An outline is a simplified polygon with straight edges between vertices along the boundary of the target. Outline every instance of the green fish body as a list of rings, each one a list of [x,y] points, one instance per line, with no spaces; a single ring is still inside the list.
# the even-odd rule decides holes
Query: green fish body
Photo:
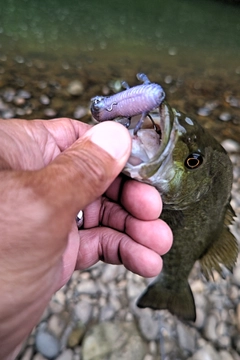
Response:
[[[224,148],[203,128],[197,122],[163,102],[160,106],[158,112],[151,115],[158,129],[140,129],[136,135],[132,134],[133,143],[131,156],[124,170],[125,174],[140,181],[148,183],[156,187],[162,196],[163,206],[161,217],[172,229],[174,238],[172,247],[168,253],[163,256],[163,268],[161,273],[147,288],[138,300],[137,305],[142,308],[149,307],[153,309],[167,309],[173,314],[184,320],[192,321],[196,320],[196,312],[194,298],[188,282],[188,278],[194,264],[198,259],[201,264],[203,273],[208,280],[213,274],[214,269],[221,274],[223,265],[232,272],[238,253],[238,248],[236,240],[227,227],[232,223],[234,213],[230,205],[230,196],[232,184],[232,164]]]

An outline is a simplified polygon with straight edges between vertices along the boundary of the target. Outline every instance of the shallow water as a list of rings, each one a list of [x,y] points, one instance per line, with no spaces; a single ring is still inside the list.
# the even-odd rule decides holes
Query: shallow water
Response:
[[[9,87],[26,89],[31,92],[32,99],[40,97],[40,93],[51,93],[51,106],[56,106],[56,116],[73,116],[75,107],[79,104],[88,106],[91,97],[102,92],[105,87],[117,89],[121,80],[126,80],[132,85],[138,83],[134,75],[139,71],[147,74],[152,81],[160,83],[166,91],[168,101],[179,109],[194,115],[217,135],[222,132],[224,137],[239,139],[240,108],[239,91],[240,69],[240,6],[217,0],[192,1],[188,0],[153,0],[149,1],[105,0],[81,0],[68,2],[61,0],[44,0],[40,1],[22,0],[0,0],[0,92]],[[64,92],[68,83],[78,78],[84,85],[84,92],[78,98],[72,97],[64,98]],[[218,105],[207,117],[198,115],[199,111],[208,101],[217,101]],[[21,116],[29,118],[44,117],[40,106],[31,105],[32,111]],[[57,84],[58,90],[41,89],[36,83],[44,80],[52,88]],[[225,112],[230,113],[231,121],[225,122],[219,120],[219,116]],[[236,99],[234,107],[227,100],[231,97]]]

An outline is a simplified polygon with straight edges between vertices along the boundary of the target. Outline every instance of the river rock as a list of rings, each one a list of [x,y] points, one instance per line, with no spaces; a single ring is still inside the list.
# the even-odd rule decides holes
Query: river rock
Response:
[[[54,358],[55,357],[59,354],[60,350],[61,347],[60,342],[54,335],[50,333],[45,330],[41,330],[37,332],[36,337],[36,347],[39,352],[48,359]]]
[[[83,93],[84,89],[82,82],[78,80],[74,80],[70,82],[67,88],[67,90],[71,95],[76,96],[81,95]]]
[[[92,327],[86,335],[83,342],[83,360],[122,360],[143,359],[146,354],[146,347],[133,323],[121,322],[111,323],[113,322],[104,322]]]

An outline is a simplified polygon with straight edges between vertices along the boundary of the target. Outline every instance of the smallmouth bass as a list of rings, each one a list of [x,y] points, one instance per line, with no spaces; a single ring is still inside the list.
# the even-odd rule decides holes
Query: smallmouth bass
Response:
[[[199,260],[201,264],[203,274],[208,279],[213,276],[213,269],[221,274],[223,264],[231,272],[236,261],[238,253],[237,241],[228,228],[233,219],[234,212],[230,204],[230,196],[232,184],[232,164],[224,148],[197,122],[163,102],[156,113],[149,112],[158,129],[140,129],[135,136],[133,130],[129,130],[132,137],[132,151],[131,156],[123,172],[134,179],[153,185],[160,192],[163,203],[163,210],[160,217],[169,225],[173,232],[173,245],[169,252],[163,256],[163,269],[156,279],[150,284],[137,301],[137,305],[141,308],[149,307],[153,309],[167,309],[182,320],[195,321],[196,313],[194,298],[188,282],[188,277],[195,262]]]

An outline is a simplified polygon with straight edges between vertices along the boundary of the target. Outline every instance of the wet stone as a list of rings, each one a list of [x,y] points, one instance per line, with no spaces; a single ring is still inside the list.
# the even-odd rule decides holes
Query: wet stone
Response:
[[[231,139],[227,139],[223,141],[222,141],[221,145],[225,148],[226,151],[230,153],[232,152],[236,152],[240,150],[240,144],[235,141]]]
[[[15,112],[14,109],[8,108],[10,109],[3,110],[1,113],[1,117],[4,119],[10,119],[14,117],[15,116]]]
[[[206,320],[206,322],[204,328],[204,333],[207,339],[211,340],[212,341],[216,341],[218,336],[217,337],[216,328],[217,324],[217,320],[216,316],[212,314]]]
[[[45,105],[49,105],[50,104],[50,100],[48,96],[44,94],[42,96],[41,94],[39,101],[40,99],[41,104]]]
[[[154,316],[154,312],[149,309],[144,309],[142,313],[139,318],[139,327],[143,336],[148,340],[156,340],[159,338],[159,334],[160,328],[159,318]]]
[[[41,330],[37,332],[36,337],[36,347],[39,352],[44,356],[49,359],[56,357],[59,353],[61,348],[59,340],[53,335],[48,332],[44,330]]]
[[[72,80],[74,81],[70,82],[67,88],[67,90],[71,95],[76,96],[81,95],[83,93],[84,89],[82,82],[78,80]]]
[[[22,89],[23,90],[19,90],[17,93],[17,96],[24,99],[30,99],[32,97],[31,93],[27,91]]]
[[[33,347],[28,347],[25,351],[21,358],[21,360],[31,360],[33,355]]]
[[[88,323],[92,315],[93,309],[93,307],[89,302],[85,301],[80,301],[82,302],[77,303],[74,309],[76,318],[84,324]]]
[[[35,355],[34,354],[33,360],[48,360],[48,358],[47,358],[41,354],[39,353]]]
[[[83,294],[82,293],[90,295],[95,296],[99,293],[99,289],[97,285],[97,283],[92,280],[87,280],[89,281],[83,281],[80,283],[78,285],[76,289],[79,294]]]
[[[75,110],[73,115],[75,119],[79,119],[83,117],[88,113],[88,109],[86,107],[82,106],[78,106]]]
[[[57,360],[72,360],[73,358],[73,353],[71,349],[67,349],[61,353],[56,359]]]
[[[218,359],[223,360],[234,360],[234,359],[230,353],[224,350],[222,350],[222,352],[221,350],[219,354],[220,358]]]
[[[103,306],[100,311],[100,321],[105,321],[110,320],[114,317],[115,313],[115,310],[113,306],[106,304],[108,305]]]
[[[185,350],[189,353],[191,354],[194,353],[195,347],[195,341],[196,333],[194,333],[194,329],[189,327],[184,324],[180,322],[178,322],[177,327],[177,331],[179,343],[180,347]]]
[[[71,331],[68,338],[67,343],[70,348],[73,348],[77,346],[81,341],[85,333],[86,329],[86,327],[82,324],[79,322],[77,326]]]
[[[222,112],[219,116],[219,120],[224,121],[230,121],[232,119],[232,115],[228,112]]]
[[[123,322],[118,322],[114,323],[110,322],[104,322],[92,327],[86,335],[83,342],[83,360],[106,360],[104,359],[113,360],[125,360],[140,359],[144,358],[146,351],[146,347],[141,338],[134,324]]]
[[[210,115],[211,113],[211,109],[209,109],[205,107],[202,107],[198,109],[197,114],[201,116],[206,117]]]
[[[219,360],[219,355],[215,349],[209,344],[207,344],[204,348],[200,349],[197,351],[195,353],[192,357],[187,360]]]
[[[51,108],[48,108],[44,110],[44,115],[50,118],[52,118],[56,116],[57,114],[56,110],[55,110]]]

